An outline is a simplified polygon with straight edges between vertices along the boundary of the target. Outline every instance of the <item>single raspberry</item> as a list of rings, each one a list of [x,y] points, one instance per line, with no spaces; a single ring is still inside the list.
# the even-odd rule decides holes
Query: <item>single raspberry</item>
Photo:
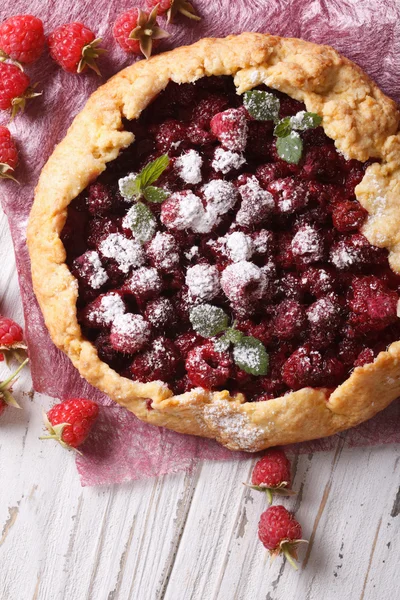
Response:
[[[365,349],[361,351],[354,362],[354,366],[356,367],[360,366],[361,367],[374,361],[375,357],[374,351],[370,348],[365,348]]]
[[[205,342],[202,346],[198,346],[189,352],[186,359],[185,365],[189,380],[193,385],[210,389],[224,385],[230,376],[232,367],[232,361],[228,352],[220,352],[216,351],[212,342]]]
[[[149,302],[145,308],[144,315],[148,322],[159,332],[164,332],[168,329],[172,331],[176,326],[178,321],[176,311],[172,302],[169,298],[160,297]]]
[[[276,257],[276,262],[281,268],[288,269],[295,267],[295,261],[294,256],[292,250],[292,234],[286,231],[280,232],[278,240],[279,240]]]
[[[130,369],[132,374],[138,381],[145,382],[160,380],[165,382],[175,378],[179,364],[179,354],[177,349],[172,341],[162,336],[155,339],[152,344],[150,349],[143,353],[138,354],[131,365]]]
[[[268,191],[274,196],[277,213],[284,215],[298,212],[306,207],[309,201],[309,195],[307,187],[303,182],[298,181],[291,177],[286,177],[286,178],[274,180],[267,187]]]
[[[195,347],[200,345],[204,343],[204,339],[194,332],[188,332],[176,337],[175,344],[179,350],[183,358],[186,358],[187,354]]]
[[[334,388],[338,386],[344,380],[347,370],[344,364],[334,356],[325,356],[323,360],[324,380],[324,387],[330,387]]]
[[[387,250],[372,246],[366,238],[360,233],[340,237],[331,247],[330,252],[330,262],[339,270],[360,269],[366,265],[375,264],[385,264],[387,260]]]
[[[211,119],[210,126],[212,132],[221,143],[224,148],[233,151],[242,151],[245,149],[247,137],[247,121],[243,112],[239,109],[230,109],[217,114]]]
[[[97,350],[98,356],[100,360],[108,364],[112,368],[119,372],[126,367],[127,358],[124,354],[117,351],[111,344],[109,332],[107,330],[103,330],[95,339],[94,344]]]
[[[275,242],[276,244],[275,236],[273,232],[265,229],[261,229],[251,234],[252,242],[253,253],[255,256],[268,257],[268,258],[272,257],[275,251]]]
[[[99,249],[100,244],[103,239],[112,233],[117,233],[120,229],[120,222],[117,218],[95,217],[88,221],[87,228],[87,243],[89,247],[95,249]]]
[[[79,257],[74,260],[71,272],[78,280],[80,284],[90,289],[97,290],[103,286],[109,279],[106,271],[103,267],[101,260],[97,252],[93,250],[89,250]]]
[[[307,179],[315,179],[324,182],[334,182],[338,180],[339,162],[338,154],[332,145],[326,145],[322,147],[312,147],[307,150],[303,159],[302,176]]]
[[[282,378],[289,388],[296,390],[305,387],[315,387],[321,385],[324,376],[322,356],[318,351],[312,350],[310,346],[306,344],[295,351],[285,362],[282,369]]]
[[[107,186],[99,182],[91,184],[88,188],[88,192],[86,201],[86,205],[89,213],[94,216],[101,216],[107,213],[112,210],[113,204],[113,198],[109,189]]]
[[[290,462],[287,458],[285,452],[279,448],[274,448],[266,451],[263,457],[256,462],[252,473],[251,486],[252,488],[266,493],[269,503],[272,504],[273,494],[285,496],[293,495],[295,493],[290,490],[291,480],[291,467]]]
[[[224,110],[228,105],[228,100],[226,96],[224,96],[213,94],[209,94],[206,98],[202,99],[193,110],[191,122],[203,129],[209,129],[211,119],[218,113]]]
[[[213,143],[215,141],[215,137],[211,132],[204,129],[197,124],[189,125],[186,131],[186,135],[189,142],[194,145],[201,146],[206,146]]]
[[[284,164],[280,163],[269,163],[267,164],[258,166],[255,172],[257,178],[264,189],[267,189],[270,184],[275,181],[290,176],[290,171],[285,165],[289,163]]]
[[[297,265],[301,267],[306,266],[312,263],[323,261],[325,257],[324,239],[322,233],[314,227],[309,225],[304,225],[299,227],[291,243],[291,248],[294,259]]]
[[[128,293],[133,294],[139,304],[144,304],[144,302],[159,295],[163,288],[163,284],[162,279],[157,270],[152,267],[141,267],[138,269],[134,270],[130,278],[125,281],[122,291]]]
[[[309,337],[314,348],[320,349],[329,346],[333,341],[342,323],[341,308],[339,304],[327,296],[323,296],[307,308],[307,318],[309,323],[310,331]]]
[[[220,283],[219,271],[215,265],[201,264],[197,264],[187,269],[185,282],[189,290],[190,296],[203,302],[213,300],[219,293],[221,288]]]
[[[302,273],[301,280],[301,286],[304,291],[318,298],[326,295],[333,291],[338,283],[335,274],[330,268],[309,267]]]
[[[0,125],[0,178],[11,179],[15,180],[11,173],[14,171],[18,163],[18,151],[10,132],[6,127]]]
[[[123,13],[118,16],[114,24],[113,31],[114,38],[123,50],[129,53],[138,54],[143,54],[147,59],[151,55],[152,49],[157,47],[161,38],[169,37],[168,33],[160,28],[156,19],[157,15],[157,7],[156,5],[150,14],[138,8],[134,8]]]
[[[86,440],[99,413],[99,408],[97,404],[90,400],[82,398],[72,398],[64,401],[54,406],[50,409],[45,417],[45,425],[49,432],[49,435],[43,436],[39,439],[54,439],[60,443],[64,448],[76,448],[82,444]]]
[[[298,337],[305,331],[307,324],[305,310],[303,306],[298,302],[294,300],[285,300],[277,306],[275,315],[272,323],[274,335],[279,338],[287,340]]]
[[[364,170],[361,164],[360,166],[350,168],[345,180],[345,192],[348,198],[353,198],[355,195],[355,187],[360,183],[364,176]]]
[[[252,228],[268,221],[274,208],[274,199],[271,193],[261,188],[255,176],[248,178],[246,183],[238,188],[242,201],[240,208],[236,215],[236,223],[245,228]]]
[[[350,324],[357,329],[359,333],[367,333],[371,330],[376,331],[380,331],[397,320],[397,311],[398,297],[397,292],[388,288],[381,280],[374,276],[369,276],[365,277],[354,277],[349,292],[349,298],[348,303],[350,308],[354,314],[349,317]]]
[[[17,15],[10,18],[0,24],[0,57],[6,58],[8,57],[15,61],[28,64],[36,61],[41,55],[43,51],[45,43],[45,38],[42,20],[36,17],[31,15]]]
[[[339,231],[345,233],[357,230],[362,226],[368,215],[367,211],[357,202],[351,201],[347,201],[336,204],[332,213],[333,226]]]
[[[196,21],[200,21],[201,19],[196,13],[194,7],[186,0],[146,0],[146,5],[149,10],[157,7],[157,14],[161,16],[162,15],[167,14],[168,23],[171,23],[177,14],[181,14],[184,16]]]
[[[179,247],[173,235],[163,232],[157,232],[156,236],[150,241],[146,248],[146,254],[149,261],[152,266],[165,272],[172,272],[179,266],[180,260]],[[163,213],[161,213],[161,220],[163,220]],[[163,207],[168,201],[163,203]]]
[[[0,360],[6,359],[7,362],[13,358],[17,359],[21,363],[26,356],[26,352],[27,347],[24,341],[23,331],[19,324],[11,319],[1,316],[0,317]]]
[[[145,346],[150,339],[151,335],[151,326],[141,315],[129,313],[125,313],[116,317],[111,326],[110,343],[114,349],[122,353],[131,354],[138,352]]]
[[[27,99],[29,99],[40,95],[40,93],[34,93],[30,87],[29,88],[30,82],[29,77],[16,66],[11,64],[0,62],[0,109],[3,110],[12,109],[12,119],[19,111],[23,112]]]
[[[258,323],[250,319],[245,320],[239,320],[236,324],[236,328],[244,333],[248,336],[254,337],[262,342],[266,346],[270,344],[272,339],[272,328],[270,324],[266,319]]]
[[[81,314],[81,322],[87,327],[101,329],[105,327],[110,327],[116,318],[126,312],[126,306],[119,293],[113,291],[100,295],[92,302],[85,307]]]
[[[83,24],[78,22],[73,22],[58,27],[49,35],[48,40],[50,55],[65,71],[73,73],[82,73],[87,66],[99,75],[101,75],[96,63],[97,58],[107,51],[98,47],[102,40],[102,38],[96,38],[93,32]]]
[[[273,557],[283,553],[291,565],[297,570],[297,564],[293,561],[297,560],[297,546],[299,542],[304,542],[301,540],[302,532],[300,524],[294,519],[293,515],[286,510],[283,506],[271,506],[261,515],[258,527],[258,531],[259,539],[268,550]]]
[[[268,283],[267,278],[263,270],[252,263],[247,261],[241,261],[230,265],[223,271],[221,278],[221,285],[224,292],[228,299],[234,304],[239,304],[244,305],[251,304],[263,298],[267,290]]]
[[[283,272],[280,277],[278,284],[278,292],[281,297],[288,299],[297,301],[301,301],[304,295],[304,291],[302,286],[300,277],[297,273],[293,272]]]
[[[162,153],[178,154],[183,149],[186,139],[186,132],[187,130],[185,124],[175,119],[169,119],[160,124],[156,129],[155,134],[156,148]]]
[[[353,366],[353,365],[359,354],[363,351],[364,347],[364,343],[358,340],[344,338],[339,344],[338,358],[342,363],[348,367]]]

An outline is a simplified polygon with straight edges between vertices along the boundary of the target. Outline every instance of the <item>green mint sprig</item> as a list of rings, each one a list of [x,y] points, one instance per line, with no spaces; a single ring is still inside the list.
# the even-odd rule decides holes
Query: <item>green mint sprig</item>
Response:
[[[303,150],[303,143],[298,131],[303,131],[317,127],[322,123],[322,119],[318,114],[305,111],[299,111],[296,115],[279,119],[280,102],[278,98],[272,93],[259,90],[253,90],[244,93],[243,104],[251,116],[258,121],[271,120],[275,123],[274,134],[277,138],[276,144],[278,155],[287,162],[293,164],[298,164],[301,158]]]
[[[136,175],[132,174],[119,180],[119,189],[121,194],[126,200],[135,202],[128,212],[126,218],[133,233],[138,241],[142,243],[148,242],[154,236],[156,229],[156,221],[151,210],[142,200],[152,203],[160,203],[167,199],[170,194],[161,188],[151,185],[158,180],[161,175],[169,165],[169,159],[168,155],[164,154],[148,164]]]
[[[203,304],[194,307],[191,311],[189,316],[193,329],[201,336],[207,338],[211,338],[223,333],[215,342],[217,351],[222,351],[226,350],[233,344],[233,357],[238,367],[247,373],[258,376],[267,374],[269,367],[269,356],[264,346],[261,341],[251,336],[246,336],[234,326],[229,327],[229,317],[221,308],[208,304]]]

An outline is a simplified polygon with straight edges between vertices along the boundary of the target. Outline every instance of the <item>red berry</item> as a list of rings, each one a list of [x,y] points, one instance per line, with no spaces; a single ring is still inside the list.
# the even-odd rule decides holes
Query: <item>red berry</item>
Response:
[[[215,137],[221,142],[222,146],[231,151],[243,151],[246,145],[247,135],[247,122],[244,113],[239,109],[229,109],[225,111],[217,114],[211,119],[210,125],[211,130]]]
[[[295,180],[293,177],[289,177],[282,179],[278,179],[270,183],[267,188],[273,195],[275,199],[276,209],[279,214],[291,214],[299,211],[304,208],[308,204],[309,198],[308,190],[306,186],[303,182]]]
[[[18,15],[9,18],[0,25],[0,49],[9,57],[13,60],[26,64],[35,62],[41,55],[43,51],[45,43],[45,38],[42,21],[37,17],[30,15]]]
[[[287,359],[282,368],[282,377],[287,386],[294,390],[309,386],[314,387],[321,385],[324,376],[323,371],[323,363],[321,354],[317,351],[312,349],[306,344],[298,349]]]
[[[166,12],[168,17],[168,22],[172,22],[173,18],[178,12],[189,18],[198,21],[201,19],[196,13],[192,5],[186,0],[147,0],[146,5],[149,10],[154,9],[154,7],[157,7],[157,15],[164,15]]]
[[[50,55],[65,71],[73,73],[81,73],[87,66],[99,74],[100,74],[95,61],[105,50],[98,48],[101,38],[96,39],[94,33],[87,27],[83,24],[78,22],[73,22],[58,27],[49,35],[48,40]]]
[[[24,341],[23,331],[19,324],[8,318],[0,316],[0,352],[1,360],[12,358],[14,357],[20,359],[23,355],[27,347]]]
[[[291,495],[290,484],[291,486],[291,466],[284,451],[278,448],[268,450],[262,458],[258,460],[253,470],[251,483],[253,488],[262,491],[266,491],[270,504],[272,501],[272,496],[275,492],[279,495]]]
[[[170,119],[165,121],[158,126],[155,133],[155,137],[157,149],[162,153],[167,153],[178,154],[184,147],[186,139],[186,127],[181,121]]]
[[[189,379],[193,385],[203,387],[207,389],[212,389],[224,385],[231,374],[232,362],[229,353],[216,351],[212,342],[205,342],[202,346],[198,346],[189,352],[187,356],[185,365]]]
[[[5,126],[0,126],[0,178],[13,178],[11,175],[11,171],[15,170],[18,163],[18,152],[14,141],[9,130]]]
[[[306,316],[304,307],[298,302],[294,300],[283,300],[277,307],[275,316],[273,320],[273,329],[274,333],[278,338],[286,340],[300,336],[306,330]]]
[[[143,53],[148,59],[151,54],[152,49],[157,47],[161,38],[170,35],[160,29],[156,20],[157,12],[157,7],[149,14],[138,8],[134,8],[119,15],[114,23],[113,32],[114,38],[123,50],[129,53],[133,53],[139,55]],[[135,37],[130,37],[132,33]]]
[[[292,558],[297,559],[296,546],[300,540],[302,535],[302,530],[300,525],[288,511],[282,506],[271,506],[261,515],[258,528],[259,539],[272,555],[275,555],[283,553],[295,569],[297,568]]]
[[[357,358],[354,362],[355,367],[359,366],[363,366],[365,365],[373,362],[375,357],[374,351],[370,348],[365,348],[365,349],[361,351]]]
[[[138,303],[142,305],[146,301],[159,295],[163,287],[163,282],[156,268],[150,267],[141,267],[139,269],[135,269],[129,279],[125,281],[122,291],[130,294],[134,294]]]
[[[163,332],[167,329],[174,329],[177,324],[177,315],[173,304],[169,298],[160,297],[148,303],[144,312],[145,317],[150,324],[159,332]]]
[[[98,249],[102,240],[110,234],[113,233],[117,233],[119,230],[119,221],[115,218],[111,219],[103,217],[95,217],[89,221],[87,227],[87,243],[90,248]]]
[[[309,267],[303,272],[301,279],[301,285],[303,290],[318,298],[324,296],[333,291],[337,283],[335,275],[332,270],[328,270],[327,268]]]
[[[46,425],[50,434],[49,436],[44,436],[40,439],[55,439],[61,443],[64,447],[78,448],[86,439],[98,415],[99,409],[97,404],[91,400],[80,398],[75,398],[66,400],[54,406],[48,411]]]
[[[110,190],[103,183],[97,182],[90,185],[88,189],[88,193],[86,203],[89,213],[94,216],[100,216],[105,214],[111,210],[113,206],[113,199]]]
[[[210,125],[210,122],[214,115],[224,110],[228,105],[228,99],[224,96],[212,94],[209,94],[206,98],[202,99],[193,110],[191,121],[198,126],[204,129],[208,129]]]
[[[130,367],[132,375],[139,381],[144,382],[159,380],[166,382],[176,377],[177,369],[179,365],[179,354],[173,342],[165,337],[158,337],[153,341],[150,349],[143,353],[138,354]]]
[[[111,326],[110,342],[113,348],[119,352],[130,354],[140,351],[147,343],[150,339],[151,333],[151,325],[139,314],[126,313],[116,317]]]
[[[347,201],[336,204],[332,213],[332,218],[334,226],[337,230],[344,233],[357,230],[362,226],[368,215],[367,211],[357,202],[351,201]]]
[[[4,63],[0,62],[0,110],[6,110],[12,108],[14,116],[18,110],[23,111],[27,98],[31,96],[28,91],[27,92],[30,82],[29,77],[16,66],[12,64]]]

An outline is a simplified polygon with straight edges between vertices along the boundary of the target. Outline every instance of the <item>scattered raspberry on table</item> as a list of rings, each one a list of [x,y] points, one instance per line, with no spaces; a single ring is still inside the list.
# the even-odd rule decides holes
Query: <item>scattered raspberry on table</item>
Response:
[[[37,17],[30,15],[15,15],[0,24],[0,58],[6,59],[9,58],[20,63],[30,64],[34,62],[40,57],[43,52],[45,44],[45,37],[42,21]]]
[[[258,528],[259,539],[269,551],[272,557],[283,553],[291,565],[297,570],[297,566],[295,562],[297,559],[297,547],[298,543],[306,541],[301,539],[302,533],[302,529],[300,525],[288,511],[285,507],[279,505],[270,507],[261,515]]]
[[[169,36],[169,34],[158,26],[157,17],[157,7],[155,7],[150,14],[137,8],[129,10],[119,15],[116,20],[113,29],[113,34],[115,39],[122,49],[129,53],[138,54],[143,54],[146,58],[150,57],[153,48],[157,47],[161,39]]]
[[[15,180],[12,173],[18,165],[18,150],[9,130],[5,126],[0,126],[0,178],[6,178]]]
[[[103,38],[96,38],[93,32],[82,23],[76,22],[60,25],[49,35],[48,42],[51,57],[67,72],[76,73],[82,73],[87,67],[101,75],[95,60],[107,51],[99,46]]]
[[[41,94],[33,91],[33,88],[30,87],[30,78],[15,65],[7,63],[0,62],[0,110],[5,110],[12,109],[12,119],[19,111],[23,112],[27,100]]]
[[[60,443],[63,447],[70,448],[76,448],[82,444],[86,439],[98,415],[99,409],[97,404],[91,400],[80,398],[73,398],[60,403],[52,407],[44,418],[49,435],[43,436],[39,439],[54,439]]]
[[[196,21],[200,21],[201,17],[197,15],[194,6],[186,0],[147,0],[147,8],[150,10],[157,6],[157,12],[160,16],[165,14],[167,15],[168,23],[172,22],[174,18],[178,13],[189,18]]]
[[[290,489],[291,481],[291,467],[290,462],[286,456],[285,452],[279,448],[273,448],[268,450],[264,456],[257,462],[253,470],[252,477],[251,488],[266,493],[269,503],[272,503],[273,495],[289,496],[295,493]]]

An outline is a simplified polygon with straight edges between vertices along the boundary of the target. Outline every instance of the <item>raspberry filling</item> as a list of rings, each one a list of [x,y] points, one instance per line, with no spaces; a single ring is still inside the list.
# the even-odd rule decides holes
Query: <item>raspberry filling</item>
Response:
[[[269,119],[257,120],[236,93],[231,77],[209,77],[192,84],[169,84],[135,122],[125,122],[125,127],[133,132],[136,140],[70,205],[62,236],[69,266],[79,285],[78,318],[85,336],[95,344],[100,358],[123,376],[145,382],[156,380],[166,381],[175,393],[182,393],[198,386],[213,390],[226,389],[233,394],[240,392],[250,401],[270,399],[306,386],[334,388],[346,379],[353,368],[372,362],[378,353],[400,337],[398,310],[400,279],[389,267],[387,251],[371,245],[360,231],[368,215],[355,198],[355,186],[361,181],[367,164],[343,158],[321,127],[301,128],[305,106],[279,92],[261,86],[257,89],[279,99],[279,118],[299,129],[282,140],[301,141],[302,155],[289,163]],[[170,160],[151,188],[145,190],[138,203],[127,191],[135,188],[137,173],[165,153]],[[193,308],[204,306],[211,319],[223,315],[224,327],[214,335],[202,336],[194,329]],[[250,366],[261,345],[270,362],[261,373]],[[235,344],[241,339],[253,340],[249,350]]]

